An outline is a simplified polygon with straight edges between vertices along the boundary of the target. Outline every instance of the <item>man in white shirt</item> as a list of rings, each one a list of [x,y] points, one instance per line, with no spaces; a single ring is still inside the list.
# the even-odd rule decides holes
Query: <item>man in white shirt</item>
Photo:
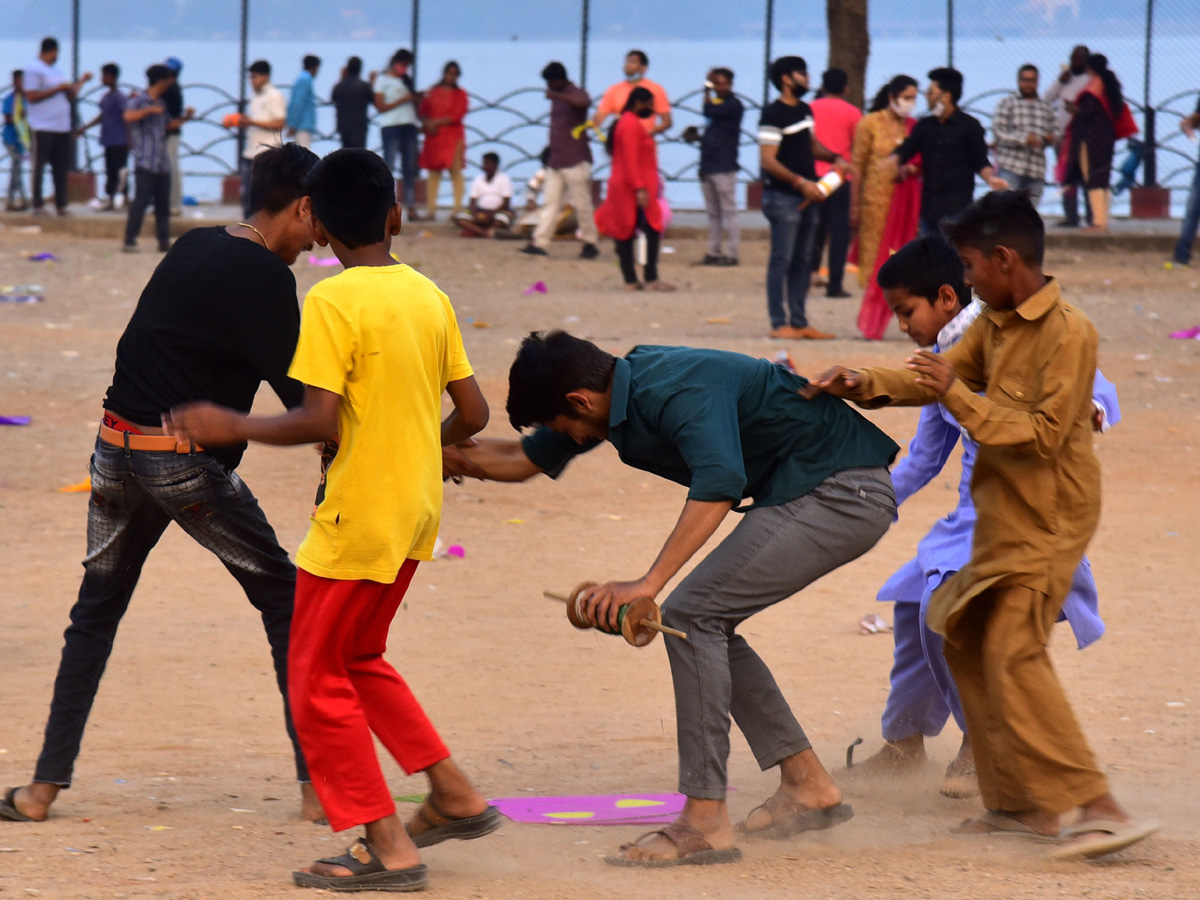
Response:
[[[257,60],[248,67],[249,79],[253,92],[248,102],[246,113],[241,116],[240,126],[244,131],[244,144],[240,163],[241,185],[241,198],[244,216],[250,216],[250,189],[253,160],[260,153],[268,148],[282,146],[282,129],[286,123],[287,105],[283,94],[270,82],[271,66],[266,60]]]
[[[498,171],[500,159],[496,153],[491,152],[484,154],[481,174],[473,181],[469,196],[469,209],[455,215],[454,220],[465,237],[492,237],[498,229],[505,230],[511,226],[513,218],[511,207],[513,192],[512,183],[507,175]]]
[[[416,182],[419,176],[419,137],[417,108],[420,98],[416,91],[409,70],[413,63],[413,55],[408,49],[400,49],[392,56],[387,70],[373,79],[374,104],[379,114],[377,120],[380,126],[384,162],[395,175],[398,158],[402,183],[402,203],[411,221],[421,220],[416,201]]]
[[[1049,87],[1045,94],[1045,102],[1050,103],[1055,115],[1055,130],[1060,139],[1055,152],[1058,159],[1069,152],[1067,128],[1075,112],[1077,98],[1090,81],[1091,77],[1086,66],[1090,50],[1084,45],[1076,45],[1071,52],[1069,64],[1063,67],[1061,74]],[[1058,224],[1062,227],[1078,227],[1080,223],[1078,209],[1078,184],[1063,184],[1062,189],[1064,220]],[[1084,200],[1087,224],[1092,225],[1092,211],[1085,192]]]
[[[59,50],[57,40],[51,36],[42,40],[39,57],[25,69],[25,92],[28,124],[33,136],[33,156],[32,191],[33,213],[39,215],[45,213],[42,186],[45,164],[50,163],[54,187],[55,203],[59,215],[65,215],[67,204],[68,173],[72,165],[72,103],[81,87],[93,76],[86,71],[76,83],[68,82],[56,66]]]

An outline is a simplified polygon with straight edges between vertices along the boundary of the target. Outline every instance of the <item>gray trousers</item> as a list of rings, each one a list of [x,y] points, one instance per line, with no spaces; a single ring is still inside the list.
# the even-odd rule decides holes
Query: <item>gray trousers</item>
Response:
[[[740,223],[736,200],[737,172],[707,174],[700,178],[707,214],[709,233],[708,253],[720,257],[723,232],[727,238],[728,256],[738,259],[740,235]]]
[[[865,553],[876,544],[893,521],[896,499],[886,467],[846,469],[828,478],[809,493],[786,504],[748,511],[733,531],[675,589],[662,606],[663,623],[688,632],[688,641],[666,638],[676,700],[680,793],[695,799],[725,799],[731,715],[746,738],[763,771],[812,746],[764,662],[735,630],[745,619],[793,595],[822,576]]]

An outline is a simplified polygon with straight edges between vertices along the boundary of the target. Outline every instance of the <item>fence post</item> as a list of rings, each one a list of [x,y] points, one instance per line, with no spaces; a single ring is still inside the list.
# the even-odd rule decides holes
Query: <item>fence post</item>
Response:
[[[954,0],[947,0],[947,63],[948,67],[953,68],[954,64]]]
[[[240,41],[240,48],[238,78],[239,91],[238,112],[244,115],[246,108],[246,82],[248,43],[249,0],[241,0]],[[237,155],[236,164],[239,170],[245,147],[245,128],[239,128],[237,139]]]
[[[411,38],[413,61],[410,66],[413,83],[417,85],[417,67],[419,60],[418,46],[419,38],[419,28],[420,6],[419,0],[412,0],[411,33]]]
[[[774,4],[773,0],[766,0],[765,20],[764,56],[762,106],[765,110],[769,99],[770,77],[770,68],[771,64]]]
[[[582,0],[581,23],[580,65],[579,78],[579,86],[586,90],[588,47],[590,24],[590,5],[589,0]]]
[[[1143,183],[1147,187],[1157,187],[1157,168],[1156,161],[1157,149],[1155,111],[1151,106],[1150,93],[1152,49],[1153,10],[1154,0],[1147,0],[1144,63],[1144,85],[1143,95],[1145,147]]]
[[[80,31],[80,0],[72,0],[72,81],[78,83],[80,71],[79,59]],[[78,107],[78,99],[75,94],[71,94],[70,107],[70,119],[72,131],[79,126]],[[78,140],[72,135],[71,142],[71,171],[80,171],[78,151]]]

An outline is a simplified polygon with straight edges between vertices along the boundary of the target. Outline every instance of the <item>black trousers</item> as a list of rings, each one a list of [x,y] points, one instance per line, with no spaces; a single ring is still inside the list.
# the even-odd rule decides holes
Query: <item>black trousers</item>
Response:
[[[223,562],[259,613],[270,647],[278,689],[282,695],[285,727],[292,744],[298,781],[310,780],[287,705],[287,659],[295,586],[295,569],[249,488],[236,474],[207,453],[183,454],[154,451],[128,451],[97,439],[91,464],[92,492],[88,509],[88,547],[82,583],[70,615],[43,744],[32,780],[69,787],[85,729],[121,621],[129,605],[147,557],[172,521]],[[203,654],[203,637],[197,637],[196,652]],[[225,676],[236,680],[243,673],[231,672]]]
[[[816,272],[819,268],[822,251],[828,239],[828,276],[826,295],[842,294],[846,261],[850,242],[850,209],[851,191],[849,183],[844,183],[822,203],[815,205],[818,212],[818,228],[814,242],[812,271]]]
[[[68,176],[71,166],[72,142],[70,132],[59,132],[37,131],[34,135],[33,148],[34,152],[32,198],[34,208],[39,209],[45,206],[42,185],[44,168],[48,162],[51,170],[56,208],[63,211],[67,206]]]
[[[644,267],[644,279],[647,284],[658,280],[657,263],[661,234],[650,227],[645,216],[644,210],[639,207],[634,233],[629,239],[616,241],[616,250],[625,284],[636,284],[638,280],[634,262],[634,246],[637,230],[641,229],[646,235],[647,245],[646,263]]]
[[[122,170],[127,169],[129,153],[127,146],[109,146],[104,148],[105,152],[105,168],[106,172],[105,185],[105,194],[111,200],[119,193],[123,193],[128,196],[128,183],[122,183]]]
[[[143,219],[146,210],[153,201],[155,213],[155,230],[159,248],[165,250],[170,242],[170,193],[171,179],[169,171],[160,173],[137,167],[135,182],[135,197],[129,204],[125,237],[125,246],[135,246],[142,227]]]

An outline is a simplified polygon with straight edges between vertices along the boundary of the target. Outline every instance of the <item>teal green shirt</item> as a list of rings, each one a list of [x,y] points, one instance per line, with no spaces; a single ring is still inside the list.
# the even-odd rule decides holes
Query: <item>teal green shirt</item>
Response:
[[[850,468],[888,466],[900,449],[889,437],[843,401],[823,394],[806,401],[797,393],[808,381],[770,362],[731,352],[680,347],[638,346],[615,364],[608,438],[624,463],[689,487],[689,500],[740,502],[753,497],[755,507],[780,505],[803,496],[835,472]],[[598,442],[581,445],[569,437],[543,427],[522,441],[527,459],[556,479],[574,457],[592,449]]]

